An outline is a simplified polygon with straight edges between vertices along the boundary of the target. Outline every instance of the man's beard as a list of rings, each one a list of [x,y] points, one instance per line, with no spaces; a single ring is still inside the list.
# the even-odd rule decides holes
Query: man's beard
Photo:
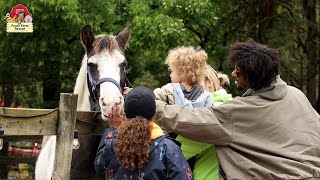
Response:
[[[235,80],[235,85],[238,90],[243,91],[245,91],[249,88],[247,87],[241,86],[237,80]]]

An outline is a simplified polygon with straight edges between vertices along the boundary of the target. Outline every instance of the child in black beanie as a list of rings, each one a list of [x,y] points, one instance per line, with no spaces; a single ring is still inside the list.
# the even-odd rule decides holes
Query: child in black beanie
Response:
[[[104,132],[99,146],[94,165],[97,173],[105,177],[105,179],[142,179],[163,180],[167,179],[188,180],[192,179],[192,174],[188,164],[184,158],[180,149],[174,142],[166,138],[161,128],[152,121],[156,108],[154,92],[145,86],[139,86],[132,89],[125,98],[124,109],[126,117],[122,117],[123,111],[123,107],[118,106],[113,108],[113,113],[109,113],[109,122],[110,128],[107,128]]]

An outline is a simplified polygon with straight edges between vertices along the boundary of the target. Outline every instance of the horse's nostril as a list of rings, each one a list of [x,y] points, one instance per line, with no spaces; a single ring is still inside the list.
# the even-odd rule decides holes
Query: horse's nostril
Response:
[[[115,105],[121,105],[123,101],[123,97],[121,96],[120,95],[119,100],[118,102],[115,102]]]
[[[116,101],[115,105],[121,105],[121,101],[117,102]]]
[[[104,100],[105,99],[101,97],[100,100],[102,102],[102,106],[106,106],[106,104]]]

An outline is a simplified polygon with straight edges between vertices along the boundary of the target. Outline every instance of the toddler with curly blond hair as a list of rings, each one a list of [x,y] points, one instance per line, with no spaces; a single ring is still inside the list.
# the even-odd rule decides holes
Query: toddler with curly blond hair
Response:
[[[197,50],[192,47],[186,47],[182,46],[170,50],[165,62],[169,67],[171,82],[160,88],[155,89],[154,92],[157,100],[165,101],[168,104],[174,104],[184,106],[190,108],[213,106],[212,100],[211,94],[205,90],[201,83],[204,76],[205,68],[208,57],[207,53],[203,49]],[[181,143],[181,149],[185,158],[187,159],[190,166],[193,171],[194,179],[218,179],[218,161],[216,155],[215,149],[213,145],[200,142],[197,142],[169,132],[169,136],[176,138],[177,141]]]
[[[164,101],[170,104],[179,104],[193,108],[193,103],[197,106],[212,106],[212,101],[209,93],[205,91],[201,84],[203,77],[204,70],[208,56],[204,50],[197,50],[192,47],[186,47],[182,46],[170,50],[165,62],[169,67],[167,68],[170,72],[171,83],[169,83],[160,88],[155,89],[154,92],[156,96],[156,99]]]

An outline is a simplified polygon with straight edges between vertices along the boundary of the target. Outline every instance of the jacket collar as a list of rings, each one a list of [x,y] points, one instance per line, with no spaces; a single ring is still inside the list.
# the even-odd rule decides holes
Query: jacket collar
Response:
[[[151,121],[152,125],[151,136],[151,140],[153,140],[159,137],[164,135],[164,133],[162,129],[156,124],[152,122]]]
[[[270,86],[259,90],[255,90],[250,88],[242,95],[242,97],[256,95],[260,96],[266,99],[273,100],[279,100],[285,97],[287,93],[287,85],[280,77],[280,75],[277,75],[276,80],[272,82]]]

